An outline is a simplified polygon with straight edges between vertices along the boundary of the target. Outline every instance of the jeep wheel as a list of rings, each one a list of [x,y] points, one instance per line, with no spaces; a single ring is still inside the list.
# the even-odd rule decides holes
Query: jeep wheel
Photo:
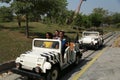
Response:
[[[59,69],[57,67],[53,67],[50,71],[47,72],[46,80],[58,80],[59,73]]]
[[[99,49],[99,45],[98,44],[95,46],[95,50],[98,50]]]

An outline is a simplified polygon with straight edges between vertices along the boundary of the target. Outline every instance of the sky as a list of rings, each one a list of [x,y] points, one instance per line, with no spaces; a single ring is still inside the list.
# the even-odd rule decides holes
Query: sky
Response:
[[[120,12],[120,0],[87,0],[83,2],[81,8],[80,9],[80,13],[86,14],[90,14],[93,10],[95,8],[104,8],[102,9],[107,10],[112,13],[118,12],[119,14]],[[75,10],[77,8],[80,1],[81,0],[67,0],[68,2],[68,6],[66,7],[70,10]]]
[[[117,12],[120,13],[120,0],[87,0],[83,2],[80,10],[80,13],[86,14],[90,14],[93,10],[95,8],[104,8],[102,9],[107,10],[112,13],[113,11],[113,13]],[[81,0],[67,0],[68,2],[68,6],[66,7],[70,10],[75,10],[77,8],[80,1]],[[0,6],[4,5],[6,4],[0,4]]]

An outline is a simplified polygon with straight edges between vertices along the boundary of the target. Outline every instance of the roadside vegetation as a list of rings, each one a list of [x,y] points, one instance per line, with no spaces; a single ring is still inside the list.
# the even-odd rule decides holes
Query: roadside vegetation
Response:
[[[111,13],[107,10],[105,10],[102,8],[95,8],[91,14],[87,15],[80,13],[79,13],[75,15],[73,10],[68,10],[66,6],[67,6],[67,0],[49,0],[51,1],[45,0],[13,0],[10,2],[11,0],[0,0],[0,3],[6,3],[10,5],[11,6],[5,7],[7,6],[1,6],[0,9],[0,63],[7,62],[5,61],[13,60],[22,53],[26,51],[31,49],[31,45],[32,39],[37,37],[40,38],[45,38],[45,34],[46,32],[50,32],[54,33],[55,30],[63,30],[67,33],[66,34],[70,39],[73,42],[76,37],[77,32],[80,36],[83,30],[91,29],[98,29],[104,33],[106,33],[112,31],[120,31],[120,13]]]
[[[31,39],[25,39],[27,38],[23,36],[25,35],[19,33],[15,31],[12,31],[4,29],[5,30],[1,30],[0,33],[0,63],[2,63],[10,60],[14,60],[15,58],[16,57],[21,53],[25,51],[30,49],[31,47]]]
[[[119,37],[115,40],[113,45],[111,46],[114,47],[120,47],[120,36],[117,36]]]

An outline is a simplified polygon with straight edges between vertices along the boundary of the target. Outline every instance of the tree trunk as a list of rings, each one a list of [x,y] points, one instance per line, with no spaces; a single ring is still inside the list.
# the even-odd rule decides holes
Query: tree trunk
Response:
[[[17,18],[18,22],[18,26],[21,27],[21,18],[19,17],[21,17],[18,13]]]
[[[29,38],[29,31],[28,20],[28,14],[26,14],[26,37]]]

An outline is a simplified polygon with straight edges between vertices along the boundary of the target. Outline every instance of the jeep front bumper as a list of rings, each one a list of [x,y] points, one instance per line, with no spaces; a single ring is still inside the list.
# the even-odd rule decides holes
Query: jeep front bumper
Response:
[[[45,80],[44,79],[44,77],[39,74],[32,72],[33,71],[22,70],[15,68],[14,69],[13,67],[12,72],[20,75],[29,77],[33,77],[41,79]]]
[[[89,43],[82,43],[81,45],[80,43],[80,47],[92,48],[96,47],[97,44]]]

